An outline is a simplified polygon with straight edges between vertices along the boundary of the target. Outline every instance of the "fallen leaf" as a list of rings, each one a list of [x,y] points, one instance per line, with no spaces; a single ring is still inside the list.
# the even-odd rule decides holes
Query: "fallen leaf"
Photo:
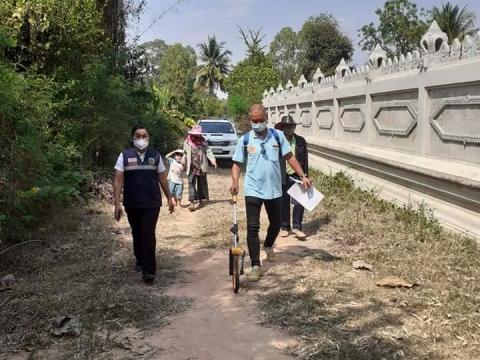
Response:
[[[373,271],[373,267],[371,264],[367,263],[362,260],[355,260],[357,261],[353,261],[352,266],[354,269],[363,270]]]
[[[0,292],[2,292],[10,289],[15,285],[16,281],[16,280],[13,274],[9,274],[0,278]]]
[[[411,288],[418,284],[405,281],[405,280],[397,276],[388,276],[384,278],[378,281],[377,281],[376,285],[378,286],[394,288],[400,287]]]
[[[80,335],[81,331],[81,324],[79,318],[74,316],[61,316],[51,319],[52,321],[50,331],[54,336],[72,335],[76,336]]]

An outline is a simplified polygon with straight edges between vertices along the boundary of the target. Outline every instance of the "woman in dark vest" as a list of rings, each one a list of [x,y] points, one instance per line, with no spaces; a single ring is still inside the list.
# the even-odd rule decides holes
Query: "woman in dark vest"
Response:
[[[156,150],[149,146],[149,136],[145,127],[137,126],[132,129],[132,135],[134,147],[124,150],[119,156],[115,168],[114,188],[115,204],[115,218],[118,222],[122,214],[122,207],[120,203],[120,194],[123,187],[123,204],[132,230],[134,254],[136,259],[135,270],[143,273],[143,280],[147,283],[151,283],[155,280],[156,264],[156,259],[155,255],[156,247],[155,231],[162,200],[159,183],[167,199],[170,213],[174,211],[174,204],[170,194],[167,179],[167,174],[160,153]]]

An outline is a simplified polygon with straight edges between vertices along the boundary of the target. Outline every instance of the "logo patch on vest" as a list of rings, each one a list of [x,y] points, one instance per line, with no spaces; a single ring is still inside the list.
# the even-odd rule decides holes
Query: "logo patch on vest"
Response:
[[[129,165],[132,164],[137,164],[137,158],[127,158],[127,161]]]
[[[248,154],[255,154],[257,151],[256,147],[252,145],[251,145],[247,147],[247,150]]]
[[[155,159],[153,158],[149,158],[148,160],[148,164],[151,165],[155,165]]]

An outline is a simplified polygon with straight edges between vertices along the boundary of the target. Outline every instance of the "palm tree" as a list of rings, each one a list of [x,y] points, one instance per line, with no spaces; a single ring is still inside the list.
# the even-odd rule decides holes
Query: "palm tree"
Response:
[[[441,8],[433,7],[431,12],[433,19],[437,22],[439,26],[447,35],[450,42],[457,38],[462,41],[466,35],[472,35],[478,30],[475,26],[475,15],[465,7],[461,8],[457,5],[453,5],[449,2],[441,5]]]
[[[196,85],[208,89],[209,95],[213,96],[216,88],[224,90],[223,83],[225,76],[229,73],[230,69],[229,64],[230,60],[229,56],[232,54],[230,50],[223,50],[225,42],[218,43],[215,36],[211,37],[209,36],[207,41],[198,45],[200,52],[200,59],[203,63],[199,68],[196,79]]]

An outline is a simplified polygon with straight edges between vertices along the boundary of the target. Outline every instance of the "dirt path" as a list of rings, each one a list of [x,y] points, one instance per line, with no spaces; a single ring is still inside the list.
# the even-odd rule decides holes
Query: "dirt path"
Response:
[[[168,290],[167,295],[192,298],[194,302],[192,308],[178,316],[167,326],[145,339],[152,345],[159,349],[154,358],[159,359],[194,359],[198,360],[225,359],[292,359],[283,353],[283,349],[297,345],[296,340],[281,333],[276,329],[263,326],[255,308],[255,289],[244,280],[244,286],[237,295],[233,294],[227,270],[227,255],[225,247],[212,250],[202,248],[202,243],[196,240],[199,234],[215,236],[214,231],[205,233],[204,226],[210,221],[221,221],[225,224],[230,222],[230,214],[225,192],[229,185],[229,178],[225,169],[211,175],[209,180],[212,204],[196,212],[191,213],[181,208],[174,217],[163,214],[159,228],[161,239],[177,250],[188,273],[184,282],[175,285]],[[229,233],[222,233],[218,235],[229,238]],[[239,206],[240,213],[244,207]]]

